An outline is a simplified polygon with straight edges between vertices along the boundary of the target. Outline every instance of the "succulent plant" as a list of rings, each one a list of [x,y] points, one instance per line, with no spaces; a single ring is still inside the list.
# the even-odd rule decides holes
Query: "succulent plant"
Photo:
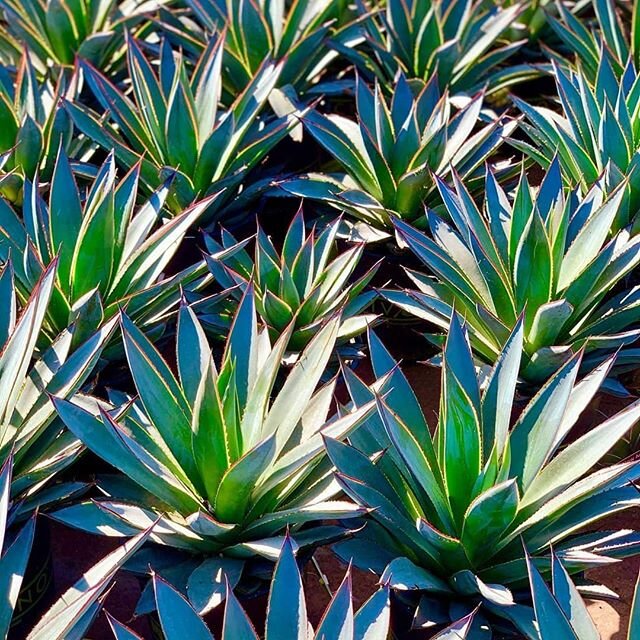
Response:
[[[17,172],[10,178],[5,178],[2,187],[3,194],[13,200],[21,199],[22,176],[32,179],[37,170],[44,181],[49,180],[53,170],[57,149],[62,146],[76,158],[81,158],[87,142],[72,140],[73,128],[67,113],[59,108],[59,100],[63,95],[69,97],[75,92],[75,88],[60,80],[55,85],[49,80],[39,81],[32,61],[32,55],[26,48],[22,54],[15,74],[5,65],[0,66],[0,154],[6,154],[3,170]]]
[[[617,79],[607,56],[602,56],[595,83],[591,83],[581,70],[564,70],[554,63],[554,69],[562,113],[543,107],[532,106],[517,98],[513,99],[527,120],[520,125],[532,142],[512,140],[511,144],[544,167],[548,167],[557,153],[564,177],[568,186],[580,185],[583,194],[604,174],[606,187],[609,192],[622,183],[627,184],[627,196],[618,221],[618,227],[625,226],[629,220],[634,220],[640,209],[640,83],[637,72],[631,63],[627,64],[622,78]]]
[[[26,303],[22,305],[15,287],[12,262],[7,263],[0,272],[0,406],[0,465],[11,459],[13,468],[10,496],[15,503],[10,519],[17,521],[28,518],[36,509],[51,505],[83,492],[88,486],[82,482],[50,483],[53,478],[72,463],[83,449],[82,444],[66,430],[57,416],[48,394],[66,398],[75,395],[77,404],[97,413],[97,407],[89,398],[78,393],[91,374],[114,328],[114,322],[105,324],[93,334],[75,344],[79,328],[73,325],[62,331],[49,347],[41,349],[37,346],[42,334],[41,328],[55,287],[56,265],[55,260],[43,273]]]
[[[155,69],[133,37],[127,40],[127,58],[132,87],[132,98],[126,95],[104,75],[88,64],[80,63],[83,74],[101,106],[109,115],[109,121],[104,122],[100,115],[78,102],[67,102],[66,106],[77,128],[97,144],[108,150],[113,149],[119,163],[129,169],[140,162],[141,181],[148,191],[161,185],[168,170],[176,176],[167,202],[173,212],[178,213],[195,200],[226,188],[225,197],[216,203],[219,207],[234,196],[246,176],[289,131],[297,123],[292,115],[273,118],[261,118],[261,111],[277,81],[281,67],[267,60],[231,106],[224,110],[218,106],[222,82],[223,36],[211,39],[192,72],[188,72],[181,55],[175,55],[165,39],[161,48],[159,65]]]
[[[570,640],[597,640],[601,637],[589,613],[579,590],[573,582],[556,554],[551,553],[551,570],[552,584],[551,589],[547,586],[534,561],[528,557],[528,565],[530,585],[540,640],[554,640],[561,637]],[[640,582],[636,585],[628,628],[627,640],[633,640],[640,635]]]
[[[315,632],[311,630],[308,620],[303,581],[296,558],[293,540],[286,535],[277,561],[270,587],[267,619],[264,637],[268,640],[307,640],[318,639],[365,640],[387,640],[389,632],[390,610],[388,589],[383,586],[354,614],[351,592],[351,576],[349,571],[332,599]],[[178,591],[158,575],[153,574],[153,586],[158,615],[165,640],[179,640],[187,634],[191,637],[206,640],[213,640],[213,636],[188,600]],[[222,640],[257,640],[263,635],[258,635],[231,588],[227,584]],[[111,617],[110,622],[116,640],[130,640],[132,632]]]
[[[305,128],[344,170],[343,174],[313,174],[284,182],[281,186],[290,193],[322,201],[343,210],[365,224],[360,235],[377,237],[388,235],[395,217],[412,222],[420,219],[425,202],[433,202],[436,191],[432,173],[448,175],[455,170],[470,181],[476,180],[486,159],[515,127],[515,122],[497,121],[478,127],[484,94],[479,93],[463,108],[455,112],[446,92],[441,95],[435,75],[415,97],[405,76],[400,75],[389,102],[384,98],[377,84],[372,91],[361,79],[357,83],[357,122],[338,114],[324,115],[314,109],[302,117]]]
[[[328,36],[338,27],[342,26],[350,16],[346,0],[333,0],[278,2],[271,0],[259,0],[255,2],[227,0],[185,0],[193,15],[182,16],[167,8],[161,12],[162,23],[170,38],[186,50],[200,51],[206,47],[211,33],[220,33],[226,30],[223,83],[233,96],[244,89],[268,59],[283,63],[277,86],[292,85],[300,94],[312,88],[322,77],[330,63],[336,59],[338,53],[326,46]],[[194,28],[193,20],[200,28]]]
[[[359,516],[363,511],[351,503],[334,499],[338,489],[332,479],[332,467],[324,454],[322,434],[343,438],[356,428],[375,408],[371,404],[327,421],[335,380],[316,391],[340,329],[339,314],[330,320],[306,347],[274,398],[270,400],[293,325],[270,348],[267,329],[258,330],[253,291],[249,287],[235,316],[220,369],[216,368],[202,329],[192,310],[183,305],[179,313],[177,336],[177,378],[146,337],[126,317],[122,316],[124,344],[139,400],[128,404],[118,421],[103,413],[99,419],[67,400],[54,400],[64,423],[93,451],[129,478],[96,480],[108,497],[61,509],[53,516],[69,525],[97,533],[119,536],[132,535],[160,518],[149,540],[187,552],[181,563],[172,562],[199,613],[211,609],[225,597],[227,580],[233,588],[243,577],[247,584],[256,578],[257,559],[276,560],[287,526],[301,552],[349,533],[344,527],[320,522]],[[154,562],[145,558],[144,569]]]
[[[503,8],[502,3],[468,0],[447,0],[442,2],[430,0],[388,0],[384,8],[372,11],[361,1],[361,27],[363,44],[353,47],[343,46],[339,37],[336,45],[341,53],[353,61],[361,73],[370,79],[377,78],[386,92],[393,95],[396,75],[400,71],[411,80],[426,83],[437,73],[441,90],[448,89],[453,94],[473,94],[486,87],[489,94],[536,76],[539,72],[529,64],[511,65],[507,62],[526,40],[509,41],[508,33],[515,25],[524,8],[523,3],[515,3]]]
[[[167,315],[177,308],[181,286],[197,287],[200,281],[210,279],[203,261],[169,277],[161,276],[188,230],[197,222],[209,205],[211,199],[202,201],[168,221],[163,221],[163,208],[171,182],[171,177],[135,212],[140,174],[139,163],[117,184],[114,158],[112,153],[99,170],[84,201],[76,183],[68,158],[60,150],[53,173],[48,204],[44,202],[33,183],[26,181],[21,216],[5,201],[0,200],[0,261],[13,256],[18,292],[21,298],[26,297],[46,265],[57,251],[58,259],[57,277],[43,325],[43,331],[51,340],[72,322],[76,323],[77,339],[96,330],[105,319],[111,319],[121,307],[126,307],[132,318],[147,330],[161,331]]]
[[[614,0],[592,0],[591,4],[594,11],[595,24],[592,25],[573,14],[564,3],[557,3],[560,19],[551,17],[549,21],[564,48],[573,56],[573,60],[568,59],[559,52],[548,48],[547,53],[563,66],[579,67],[591,84],[596,82],[602,58],[606,58],[616,76],[620,78],[624,73],[627,64],[631,61],[635,66],[636,70],[640,69],[640,18],[638,2],[634,0],[629,3],[619,3]]]
[[[25,46],[32,52],[38,73],[44,75],[59,66],[73,66],[76,55],[102,68],[112,67],[124,54],[124,30],[136,30],[143,27],[146,14],[161,5],[161,0],[126,0],[119,2],[112,0],[0,0],[0,10],[4,19],[0,31],[0,51],[14,61],[18,61]]]
[[[255,290],[258,314],[269,329],[270,338],[274,341],[293,323],[294,327],[287,349],[294,352],[302,350],[336,312],[342,310],[342,321],[338,335],[339,345],[364,332],[377,318],[377,314],[363,313],[376,297],[375,291],[363,291],[378,270],[379,262],[354,282],[350,282],[362,255],[363,245],[358,245],[336,255],[335,246],[340,220],[333,222],[320,231],[314,228],[307,234],[301,208],[289,226],[280,255],[261,227],[257,232],[253,260],[245,249],[247,241],[238,242],[230,233],[223,231],[220,244],[209,235],[206,239],[207,250],[213,255],[205,257],[215,282],[227,289],[239,300],[251,282]],[[215,329],[219,331],[219,316],[214,308],[212,320]],[[208,303],[205,299],[192,305],[197,312]],[[202,320],[206,323],[206,312]]]
[[[580,532],[610,514],[640,504],[640,496],[634,484],[640,473],[640,462],[629,462],[593,470],[595,465],[640,418],[640,402],[636,402],[569,443],[566,438],[608,373],[613,357],[577,383],[582,353],[576,354],[551,377],[510,426],[520,361],[524,346],[524,320],[518,322],[491,372],[480,387],[466,334],[458,316],[453,315],[443,357],[439,419],[433,435],[414,394],[397,364],[373,335],[370,344],[374,373],[386,383],[377,389],[368,389],[353,372],[345,371],[355,407],[376,397],[378,412],[351,436],[352,445],[326,438],[327,452],[338,470],[336,478],[346,494],[368,511],[371,522],[352,540],[335,545],[340,556],[382,574],[381,580],[406,598],[415,593],[415,624],[422,627],[445,622],[448,614],[441,601],[459,603],[448,610],[458,617],[482,605],[475,618],[478,624],[514,627],[527,638],[538,639],[532,608],[527,606],[527,562],[522,544],[543,564],[553,548],[571,574],[638,551],[640,534],[630,530]]]
[[[612,235],[624,195],[623,185],[607,197],[602,178],[581,198],[577,191],[567,194],[563,189],[559,162],[555,159],[536,193],[523,173],[513,198],[508,198],[489,170],[486,180],[486,198],[481,212],[460,180],[455,178],[455,190],[438,180],[440,191],[453,226],[432,211],[427,212],[431,237],[400,221],[396,222],[396,232],[434,275],[425,275],[413,270],[406,271],[418,290],[384,291],[382,296],[407,311],[431,322],[446,331],[454,308],[465,317],[474,354],[483,362],[496,363],[513,328],[523,314],[524,348],[519,377],[532,384],[539,384],[580,350],[586,351],[585,367],[593,367],[618,349],[622,349],[621,362],[628,364],[624,349],[638,338],[638,287],[624,291],[624,279],[640,261],[640,239],[625,229]],[[629,362],[635,362],[632,348],[628,353]],[[612,289],[619,284],[622,290],[613,294]]]

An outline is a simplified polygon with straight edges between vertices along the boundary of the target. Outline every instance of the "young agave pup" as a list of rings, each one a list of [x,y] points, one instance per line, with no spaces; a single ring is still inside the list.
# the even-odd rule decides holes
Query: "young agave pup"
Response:
[[[341,327],[339,313],[332,317],[307,346],[277,392],[273,391],[293,325],[271,347],[267,329],[258,329],[253,289],[249,287],[237,311],[220,368],[216,367],[202,328],[191,310],[184,305],[179,312],[177,335],[177,378],[153,346],[125,315],[122,319],[123,338],[130,370],[139,396],[116,421],[104,413],[99,419],[73,403],[60,399],[54,402],[67,427],[91,449],[124,475],[97,479],[97,485],[107,497],[62,509],[54,517],[77,528],[113,536],[132,536],[160,518],[149,539],[182,551],[181,561],[172,559],[168,579],[185,592],[200,614],[223,601],[227,584],[246,588],[267,572],[278,555],[288,526],[299,553],[307,553],[317,545],[339,539],[350,533],[344,527],[319,523],[362,515],[364,510],[345,500],[333,500],[339,490],[332,476],[332,466],[324,452],[322,435],[342,440],[376,409],[374,401],[328,420],[335,380],[317,389]],[[142,563],[144,569],[166,566],[167,552],[150,551]]]
[[[556,157],[538,190],[534,190],[523,173],[513,199],[509,198],[489,170],[486,179],[486,194],[482,209],[478,208],[462,181],[454,176],[454,189],[438,179],[439,189],[452,224],[430,209],[427,214],[430,236],[399,220],[395,222],[397,234],[434,275],[406,270],[418,290],[384,291],[382,296],[410,313],[430,321],[446,332],[454,308],[465,317],[474,356],[492,366],[497,360],[521,313],[523,317],[524,350],[518,375],[531,385],[539,385],[583,347],[587,354],[583,363],[585,369],[592,368],[622,347],[617,365],[637,362],[637,349],[624,350],[640,337],[640,286],[612,295],[613,291],[640,262],[640,236],[632,236],[627,228],[615,233],[615,222],[625,193],[622,186],[608,196],[602,178],[582,198],[577,191],[565,193],[558,161]],[[441,346],[443,336],[427,336]]]
[[[640,505],[640,495],[633,483],[640,478],[640,462],[621,463],[593,471],[595,465],[640,418],[640,400],[566,445],[564,440],[600,386],[613,362],[611,358],[577,383],[582,352],[575,355],[557,371],[527,405],[511,428],[510,422],[524,339],[523,319],[518,321],[481,392],[467,336],[457,316],[453,315],[444,352],[439,420],[433,436],[416,398],[396,363],[372,334],[370,344],[375,375],[384,377],[385,398],[375,397],[379,411],[350,437],[351,445],[326,437],[327,450],[338,471],[336,479],[347,494],[371,515],[367,525],[354,540],[335,545],[341,557],[374,570],[415,608],[414,625],[424,628],[458,618],[480,606],[473,625],[517,632],[533,640],[539,640],[531,607],[524,544],[544,570],[552,546],[568,572],[575,573],[639,552],[640,534],[633,531],[582,531],[608,514]],[[352,371],[345,371],[355,406],[368,406],[376,392],[362,384]]]
[[[338,342],[342,347],[352,338],[364,332],[377,318],[377,314],[363,313],[371,304],[377,295],[373,290],[364,291],[379,267],[379,261],[355,281],[349,282],[363,254],[363,245],[359,244],[336,255],[335,243],[340,221],[336,221],[317,232],[315,227],[307,234],[301,208],[289,227],[280,255],[261,227],[257,232],[253,260],[244,248],[250,240],[238,242],[227,232],[223,231],[221,245],[208,235],[205,240],[207,248],[213,255],[205,257],[215,281],[237,297],[241,297],[251,281],[255,284],[257,311],[269,330],[270,338],[275,341],[293,321],[294,327],[287,349],[295,353],[302,350],[336,311],[342,309]],[[194,307],[197,312],[204,311],[203,320],[209,319],[214,328],[220,330],[218,295],[200,300]],[[207,314],[208,299],[213,301],[213,314]]]

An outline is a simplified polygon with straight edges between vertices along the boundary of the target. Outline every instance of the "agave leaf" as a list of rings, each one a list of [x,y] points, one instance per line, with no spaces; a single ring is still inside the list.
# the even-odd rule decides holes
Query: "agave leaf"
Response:
[[[123,265],[113,283],[111,293],[123,294],[125,287],[130,287],[135,284],[143,286],[150,286],[162,272],[177,248],[179,240],[183,237],[185,233],[205,212],[221,193],[218,192],[200,201],[159,228],[140,245],[129,257]]]
[[[381,579],[382,584],[388,584],[390,588],[403,591],[420,590],[446,594],[450,592],[449,587],[435,575],[416,565],[407,558],[396,558],[387,567]]]
[[[60,145],[58,152],[51,184],[50,215],[51,244],[59,253],[59,260],[58,277],[62,282],[70,280],[72,272],[72,261],[73,251],[79,238],[82,221],[82,210],[75,180],[67,157]]]
[[[486,547],[482,544],[478,544],[477,531],[481,529],[485,530],[489,537],[499,538],[515,519],[519,506],[518,486],[515,480],[511,479],[484,492],[473,501],[465,514],[461,540],[467,554],[473,556],[480,557],[487,553]]]
[[[0,636],[6,637],[10,627],[12,614],[18,600],[19,593],[23,580],[32,545],[35,529],[35,516],[32,516],[19,532],[9,547],[5,549],[0,559],[0,587],[6,598],[6,603],[0,610]],[[7,478],[11,458],[2,470],[3,477]],[[2,515],[6,517],[6,512],[3,508]]]
[[[142,115],[148,128],[152,134],[152,138],[155,144],[153,148],[161,153],[166,143],[164,132],[164,125],[167,109],[167,104],[150,64],[144,56],[136,40],[127,35],[127,60],[129,71],[132,81],[132,86],[139,104],[145,105]]]
[[[304,598],[302,581],[295,557],[291,539],[286,535],[274,573],[269,598],[269,605],[267,613],[265,640],[306,640],[308,636],[308,627],[306,606]]]
[[[45,271],[42,276],[15,327],[9,340],[4,346],[0,359],[0,394],[5,399],[0,417],[4,423],[8,422],[20,392],[20,386],[29,366],[32,354],[46,311],[48,302],[53,286],[57,265],[55,261]]]
[[[177,640],[184,637],[186,631],[193,640],[212,640],[212,636],[205,624],[185,598],[155,573],[152,578],[158,614],[163,633],[167,640]]]
[[[112,632],[114,636],[115,640],[141,640],[141,636],[135,633],[111,616],[110,612],[105,612],[106,617]]]
[[[124,265],[139,248],[143,245],[154,225],[158,220],[169,193],[174,176],[170,175],[167,179],[154,193],[131,220],[129,225],[126,218],[120,222],[120,227],[124,233],[124,239],[120,256],[120,263]],[[131,175],[137,186],[140,167],[139,163],[132,171]],[[116,202],[118,193],[123,187],[122,182],[116,193]]]
[[[527,554],[527,565],[532,588],[533,603],[537,621],[541,635],[549,635],[549,637],[558,637],[558,633],[561,637],[573,640],[579,640],[577,636],[565,614],[558,604],[553,595],[549,590],[542,577],[529,556]]]
[[[558,558],[554,553],[552,556],[552,575],[553,593],[556,600],[564,612],[576,634],[582,640],[598,640],[600,636],[576,587],[571,581],[567,572]]]
[[[236,638],[240,638],[248,640],[258,640],[258,636],[255,631],[251,622],[240,605],[231,588],[227,587],[226,603],[225,608],[222,640],[233,640]]]
[[[148,339],[123,313],[121,317],[124,344],[133,377],[146,410],[171,450],[177,454],[180,465],[190,478],[198,478],[197,472],[191,451],[191,410],[181,389],[167,365]]]
[[[114,575],[123,565],[146,541],[152,529],[150,529],[129,540],[123,545],[108,555],[86,572],[83,576],[74,586],[70,587],[39,621],[29,635],[27,640],[41,640],[66,636],[73,631],[75,625],[93,606],[96,601],[107,589]]]
[[[640,418],[640,402],[636,402],[589,432],[568,446],[555,457],[536,477],[523,496],[523,505],[536,503],[540,499],[555,495],[580,478],[600,460],[610,449]]]
[[[276,454],[276,435],[275,432],[249,451],[226,471],[220,482],[215,499],[215,511],[223,522],[240,522],[246,512],[249,499],[256,482],[271,462]]]
[[[614,219],[619,209],[624,193],[624,188],[618,188],[603,205],[586,223],[569,248],[563,260],[559,278],[558,287],[563,289],[578,276],[597,254],[611,228]]]
[[[511,443],[511,471],[518,476],[521,490],[526,491],[553,451],[553,445],[567,405],[571,390],[575,382],[581,357],[580,353],[569,360],[555,376],[545,384],[519,418],[512,430]],[[525,440],[531,442],[534,446],[527,446]]]
[[[469,637],[473,637],[468,635],[471,631],[472,625],[475,617],[476,611],[474,611],[466,616],[465,616],[436,635],[432,640],[463,640]]]
[[[334,594],[331,601],[320,622],[316,631],[316,637],[333,637],[339,640],[349,640],[354,637],[354,617],[352,601],[351,578],[350,570],[349,569],[338,589]]]
[[[233,589],[239,583],[245,562],[233,558],[213,557],[202,562],[190,575],[187,584],[187,591],[190,603],[200,615],[204,615],[222,603],[225,599],[229,589]]]
[[[210,349],[205,334],[192,309],[183,303],[180,307],[178,314],[177,343],[177,361],[180,380],[188,402],[192,407],[195,402],[203,376],[211,364]],[[194,367],[194,359],[197,364]]]
[[[491,443],[495,442],[497,455],[502,457],[507,442],[510,424],[510,417],[506,412],[502,411],[502,407],[511,406],[514,400],[523,345],[524,331],[522,317],[516,325],[490,375],[482,400],[482,429],[483,455],[486,460],[489,456]]]
[[[390,622],[390,612],[389,591],[387,587],[382,587],[371,596],[364,604],[356,614],[355,618],[354,637],[360,640],[375,640],[379,637],[383,637],[387,632]]]
[[[384,402],[378,400],[378,411],[389,437],[396,447],[404,461],[424,490],[426,494],[430,496],[443,523],[451,523],[453,516],[449,502],[444,490],[440,469],[427,459],[421,444],[431,439],[428,429],[420,436],[420,441],[399,418],[390,411]]]
[[[328,321],[324,328],[315,336],[301,355],[269,411],[262,428],[263,438],[273,435],[275,439],[276,453],[281,452],[302,415],[315,390],[320,377],[326,366],[331,354],[329,346],[334,344],[338,333],[340,320],[339,314]],[[291,393],[293,389],[297,390],[295,394]]]
[[[86,444],[88,448],[159,497],[169,504],[180,505],[189,512],[198,511],[199,503],[181,487],[174,482],[168,483],[150,471],[147,467],[134,457],[117,432],[112,428],[112,422],[108,421],[104,422],[87,411],[68,401],[58,398],[52,398],[53,402],[59,415],[70,430],[81,440]]]

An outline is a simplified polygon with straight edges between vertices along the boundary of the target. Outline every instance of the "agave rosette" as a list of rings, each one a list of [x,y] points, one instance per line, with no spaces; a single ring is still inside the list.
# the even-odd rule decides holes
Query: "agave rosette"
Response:
[[[392,220],[396,217],[413,222],[419,221],[425,202],[432,202],[437,192],[432,172],[449,176],[454,169],[473,183],[480,175],[485,160],[515,128],[515,122],[498,120],[478,126],[484,95],[479,92],[465,107],[455,111],[447,93],[441,94],[435,75],[415,97],[405,76],[400,74],[390,101],[383,96],[377,84],[372,91],[362,79],[357,82],[357,121],[336,114],[324,115],[314,109],[302,117],[305,128],[344,170],[343,174],[314,174],[280,183],[284,189],[293,194],[318,200],[345,211],[361,222],[356,227],[364,237],[384,237],[393,228]]]
[[[0,49],[4,59],[14,62],[18,61],[25,46],[30,49],[38,75],[54,74],[58,76],[60,68],[71,67],[77,57],[89,60],[98,67],[113,70],[124,57],[124,35],[126,30],[142,33],[148,23],[148,14],[154,11],[162,4],[162,0],[126,0],[119,2],[112,0],[0,0],[0,9],[4,19],[0,31]]]
[[[50,80],[39,81],[29,51],[24,49],[15,74],[6,66],[0,66],[0,154],[6,154],[3,171],[14,171],[17,175],[3,180],[2,188],[4,195],[12,200],[19,200],[21,196],[22,176],[32,179],[37,170],[44,181],[50,179],[58,147],[63,146],[74,158],[80,158],[85,150],[86,142],[72,140],[73,128],[67,113],[58,107],[61,96],[71,97],[76,89],[71,85],[67,87],[62,79],[54,85]]]
[[[185,0],[193,15],[182,16],[166,9],[160,12],[162,24],[170,39],[189,51],[200,52],[208,45],[209,34],[226,32],[224,66],[224,85],[231,95],[236,95],[248,85],[266,60],[283,61],[277,84],[279,88],[290,84],[299,94],[313,88],[323,78],[330,63],[335,60],[338,54],[326,46],[329,35],[345,23],[350,16],[346,0],[333,0],[281,2],[270,0],[247,1],[221,0]]]
[[[640,69],[640,33],[639,8],[638,2],[618,3],[613,0],[593,0],[592,5],[594,12],[595,24],[591,25],[578,17],[563,3],[556,4],[561,19],[550,16],[549,21],[559,39],[563,48],[573,55],[571,60],[553,49],[547,49],[547,54],[564,67],[579,67],[590,82],[595,83],[602,58],[606,57],[618,79],[623,75],[628,62],[632,61],[636,69]]]
[[[434,275],[427,275],[412,270],[406,271],[418,290],[386,290],[382,296],[407,311],[433,323],[446,332],[454,308],[465,317],[474,354],[483,362],[495,364],[520,315],[524,313],[524,350],[519,375],[525,381],[537,385],[582,348],[586,351],[585,367],[593,366],[621,348],[620,365],[636,362],[637,350],[629,348],[640,336],[639,323],[638,287],[612,295],[612,291],[640,261],[640,239],[625,229],[613,234],[624,197],[623,184],[612,195],[606,195],[602,178],[583,196],[564,192],[559,162],[555,160],[537,191],[532,189],[525,175],[521,177],[513,199],[509,198],[489,170],[486,180],[486,196],[482,210],[478,208],[460,180],[455,178],[455,190],[439,180],[439,188],[453,226],[432,211],[427,212],[431,237],[400,221],[396,222],[397,233]],[[439,345],[442,337],[432,336]]]
[[[129,478],[97,479],[97,484],[109,497],[66,507],[53,516],[74,527],[108,535],[127,536],[144,529],[160,518],[149,539],[186,552],[181,561],[172,559],[173,571],[181,576],[178,587],[185,591],[200,613],[218,605],[226,593],[225,579],[233,587],[242,579],[245,586],[256,580],[265,567],[257,559],[276,560],[287,526],[301,552],[349,533],[343,526],[319,524],[325,520],[349,518],[363,513],[350,502],[333,499],[339,490],[332,478],[332,467],[324,454],[322,434],[343,439],[373,411],[373,403],[328,420],[335,380],[316,390],[333,348],[341,322],[337,315],[308,344],[272,401],[272,394],[293,326],[270,348],[267,329],[258,330],[253,293],[249,288],[236,314],[219,371],[216,367],[202,329],[193,312],[184,305],[179,314],[177,336],[177,379],[154,347],[124,315],[122,319],[124,345],[140,401],[132,402],[117,421],[104,413],[100,419],[69,401],[56,400],[57,410],[67,426],[92,450]],[[154,560],[146,557],[142,564],[154,566]]]
[[[337,338],[339,345],[364,332],[377,318],[377,314],[363,313],[376,297],[375,291],[365,289],[377,271],[379,262],[354,281],[352,277],[360,261],[364,246],[360,244],[336,255],[336,242],[340,221],[335,221],[321,230],[312,229],[307,234],[301,208],[294,218],[285,237],[280,255],[269,238],[260,227],[255,237],[255,248],[253,260],[245,248],[247,240],[239,242],[228,232],[222,231],[220,244],[208,235],[205,240],[207,249],[212,255],[205,257],[214,280],[239,300],[250,284],[254,287],[258,314],[269,329],[270,338],[274,341],[293,323],[294,327],[287,349],[294,352],[301,351],[336,312],[342,309],[342,320]],[[215,294],[213,313],[207,314],[207,297],[193,304],[194,308],[202,316],[205,324],[208,316],[215,331],[221,330]]]
[[[426,83],[437,73],[442,91],[448,89],[454,94],[473,94],[486,87],[489,94],[536,76],[538,72],[532,64],[509,65],[509,60],[527,40],[512,41],[510,36],[525,8],[524,3],[513,3],[508,6],[483,0],[447,0],[443,2],[428,0],[387,0],[386,7],[372,12],[362,1],[360,27],[362,38],[355,46],[344,46],[338,33],[334,44],[342,54],[354,62],[361,74],[370,79],[376,78],[387,93],[393,94],[397,73],[401,72],[413,81]]]
[[[607,190],[611,190],[624,181],[627,185],[627,201],[622,209],[618,226],[623,226],[640,211],[640,80],[632,63],[627,64],[621,78],[617,78],[607,56],[602,56],[595,81],[591,84],[582,69],[566,70],[554,63],[554,69],[561,109],[560,113],[545,107],[532,106],[515,97],[515,102],[527,120],[520,124],[533,143],[512,140],[511,144],[544,167],[548,167],[557,153],[564,177],[569,186],[580,185],[583,193],[605,173]]]
[[[14,503],[11,520],[15,521],[29,517],[36,509],[51,505],[83,492],[88,487],[82,482],[52,484],[51,480],[74,461],[83,449],[82,444],[63,427],[48,396],[54,393],[64,398],[75,396],[79,405],[97,413],[97,407],[93,401],[79,392],[91,374],[114,328],[114,322],[106,324],[94,333],[80,339],[78,327],[73,325],[61,332],[49,347],[41,349],[37,346],[42,336],[42,327],[54,288],[56,265],[55,260],[43,273],[25,304],[21,304],[14,282],[14,269],[10,261],[0,272],[0,298],[3,302],[0,313],[0,465],[11,459],[13,468],[10,496]]]
[[[527,564],[523,542],[545,574],[551,546],[570,573],[577,573],[638,552],[640,535],[630,530],[581,532],[609,514],[639,505],[640,497],[634,484],[640,473],[639,462],[628,462],[594,470],[594,466],[640,418],[640,402],[636,402],[567,444],[566,437],[601,385],[612,363],[611,359],[577,382],[582,354],[576,354],[551,377],[510,426],[524,337],[524,321],[519,321],[481,391],[467,338],[458,316],[453,315],[443,359],[439,418],[433,436],[418,402],[398,365],[373,335],[370,344],[374,373],[387,381],[379,390],[387,391],[385,399],[377,398],[378,412],[351,436],[352,445],[326,439],[328,454],[338,470],[337,479],[347,495],[369,511],[370,523],[351,541],[337,543],[339,555],[382,574],[382,581],[417,605],[415,621],[418,626],[446,623],[447,607],[436,606],[438,599],[453,603],[449,616],[469,613],[481,605],[474,624],[513,628],[528,638],[539,640],[532,610],[527,604]],[[351,371],[344,371],[355,406],[370,402],[378,390],[367,388]]]
[[[176,174],[167,204],[176,214],[197,199],[226,188],[225,197],[216,203],[218,208],[236,194],[248,172],[259,164],[273,147],[283,138],[296,123],[293,115],[262,118],[261,113],[277,81],[281,67],[267,60],[228,109],[219,108],[222,76],[223,37],[213,37],[193,70],[188,72],[181,54],[175,54],[166,40],[161,45],[159,66],[154,67],[133,38],[127,40],[127,62],[133,90],[131,97],[125,94],[104,75],[87,63],[80,63],[82,73],[100,105],[110,116],[106,123],[100,115],[78,102],[67,102],[66,106],[76,127],[104,149],[113,149],[119,163],[129,169],[140,161],[142,182],[149,191],[162,184],[167,171]],[[213,206],[207,215],[214,216]]]
[[[58,256],[57,276],[42,331],[52,339],[73,321],[82,335],[92,332],[117,313],[120,307],[126,307],[132,318],[147,330],[161,333],[167,317],[175,311],[180,297],[180,287],[188,285],[195,289],[210,279],[203,261],[166,278],[162,275],[187,231],[197,222],[210,204],[211,198],[206,199],[167,221],[163,219],[163,208],[171,183],[171,177],[136,211],[140,166],[136,165],[121,181],[117,183],[114,156],[110,155],[99,170],[83,203],[68,159],[62,149],[58,155],[51,182],[48,203],[43,200],[33,183],[25,180],[25,196],[20,216],[5,200],[0,200],[0,260],[7,260],[9,256],[22,258],[13,262],[19,296],[25,298],[56,251]]]

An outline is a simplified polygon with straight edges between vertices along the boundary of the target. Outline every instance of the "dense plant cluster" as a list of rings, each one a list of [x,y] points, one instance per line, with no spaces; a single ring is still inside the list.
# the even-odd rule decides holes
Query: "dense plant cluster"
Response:
[[[142,627],[159,640],[309,640],[464,639],[591,640],[600,637],[583,599],[614,595],[585,573],[640,553],[640,531],[619,525],[639,503],[640,360],[640,0],[178,0],[0,0],[0,640],[134,639]],[[111,549],[66,591],[23,611],[38,554],[50,544],[43,522],[74,535],[112,537]],[[119,620],[111,614],[109,595],[123,571],[141,583],[133,620]],[[317,620],[309,606],[313,566],[332,596]],[[317,563],[320,555],[349,566],[333,591]],[[640,640],[640,594],[636,589],[628,640]],[[378,581],[363,599],[359,581],[368,574]],[[594,411],[605,394],[617,410]],[[439,367],[440,387],[432,384],[428,366]]]

